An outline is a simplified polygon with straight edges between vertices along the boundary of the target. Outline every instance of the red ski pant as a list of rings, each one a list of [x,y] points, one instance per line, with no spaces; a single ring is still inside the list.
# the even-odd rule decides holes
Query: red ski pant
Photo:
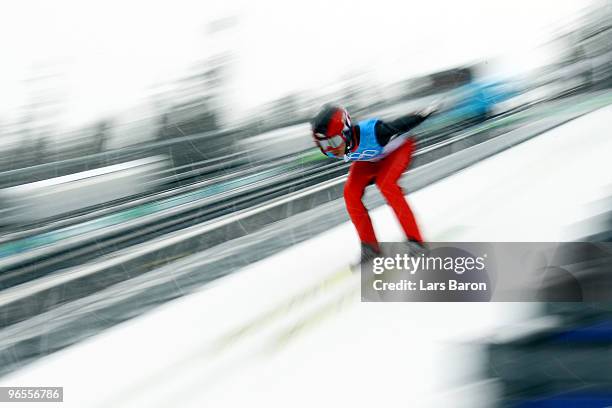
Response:
[[[398,183],[399,178],[409,165],[414,148],[414,139],[408,139],[404,144],[381,160],[376,162],[362,161],[356,161],[351,165],[348,178],[344,188],[344,194],[347,210],[360,238],[361,242],[370,244],[378,249],[378,242],[367,210],[362,201],[366,187],[374,181],[387,202],[393,210],[407,238],[422,242],[422,238],[414,216],[405,198],[404,193]]]

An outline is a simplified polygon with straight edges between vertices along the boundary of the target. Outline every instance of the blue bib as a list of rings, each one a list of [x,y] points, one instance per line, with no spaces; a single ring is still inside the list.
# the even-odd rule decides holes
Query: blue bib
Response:
[[[378,121],[377,117],[371,119],[365,120],[358,123],[360,134],[360,141],[357,150],[350,152],[344,156],[345,161],[367,161],[375,159],[382,156],[383,148],[377,141],[375,131],[375,126]]]

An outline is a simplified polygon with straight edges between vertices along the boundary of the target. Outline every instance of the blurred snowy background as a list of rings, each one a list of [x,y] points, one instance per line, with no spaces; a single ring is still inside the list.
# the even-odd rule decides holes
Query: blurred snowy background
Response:
[[[358,243],[342,204],[342,189],[348,166],[322,156],[312,142],[308,120],[326,102],[343,103],[355,118],[394,118],[443,99],[444,110],[414,131],[418,144],[415,160],[402,185],[410,196],[429,241],[610,241],[612,232],[609,124],[612,80],[612,2],[604,0],[491,2],[486,0],[409,2],[379,1],[223,1],[95,2],[23,0],[6,5],[0,17],[0,255],[0,384],[65,386],[65,406],[234,406],[248,404],[275,406],[349,405],[474,406],[601,406],[612,405],[610,308],[606,305],[564,304],[360,304],[355,292],[356,278],[343,272],[356,256]],[[380,237],[389,241],[401,239],[394,220],[374,189],[365,195]],[[610,271],[609,257],[602,256],[598,266],[579,258],[573,265],[577,271]]]

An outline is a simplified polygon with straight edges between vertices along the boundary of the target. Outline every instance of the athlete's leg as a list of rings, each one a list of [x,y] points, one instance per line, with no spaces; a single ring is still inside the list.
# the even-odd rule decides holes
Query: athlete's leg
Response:
[[[362,201],[366,186],[371,183],[375,176],[378,163],[362,161],[358,161],[351,164],[347,181],[344,188],[344,196],[347,210],[362,243],[370,245],[378,251],[379,247],[375,234],[372,223],[367,210]]]
[[[410,240],[414,240],[419,242],[423,241],[421,234],[412,211],[404,195],[404,192],[398,184],[399,179],[410,163],[411,157],[414,150],[414,143],[413,139],[408,139],[403,145],[383,159],[380,164],[376,178],[376,183],[382,194],[395,213],[406,236]]]

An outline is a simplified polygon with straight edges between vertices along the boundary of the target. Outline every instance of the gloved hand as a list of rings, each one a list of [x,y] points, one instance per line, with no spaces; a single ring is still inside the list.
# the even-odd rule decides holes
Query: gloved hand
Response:
[[[438,112],[441,109],[442,105],[441,99],[439,99],[432,102],[420,111],[417,113],[420,115],[426,117]]]

